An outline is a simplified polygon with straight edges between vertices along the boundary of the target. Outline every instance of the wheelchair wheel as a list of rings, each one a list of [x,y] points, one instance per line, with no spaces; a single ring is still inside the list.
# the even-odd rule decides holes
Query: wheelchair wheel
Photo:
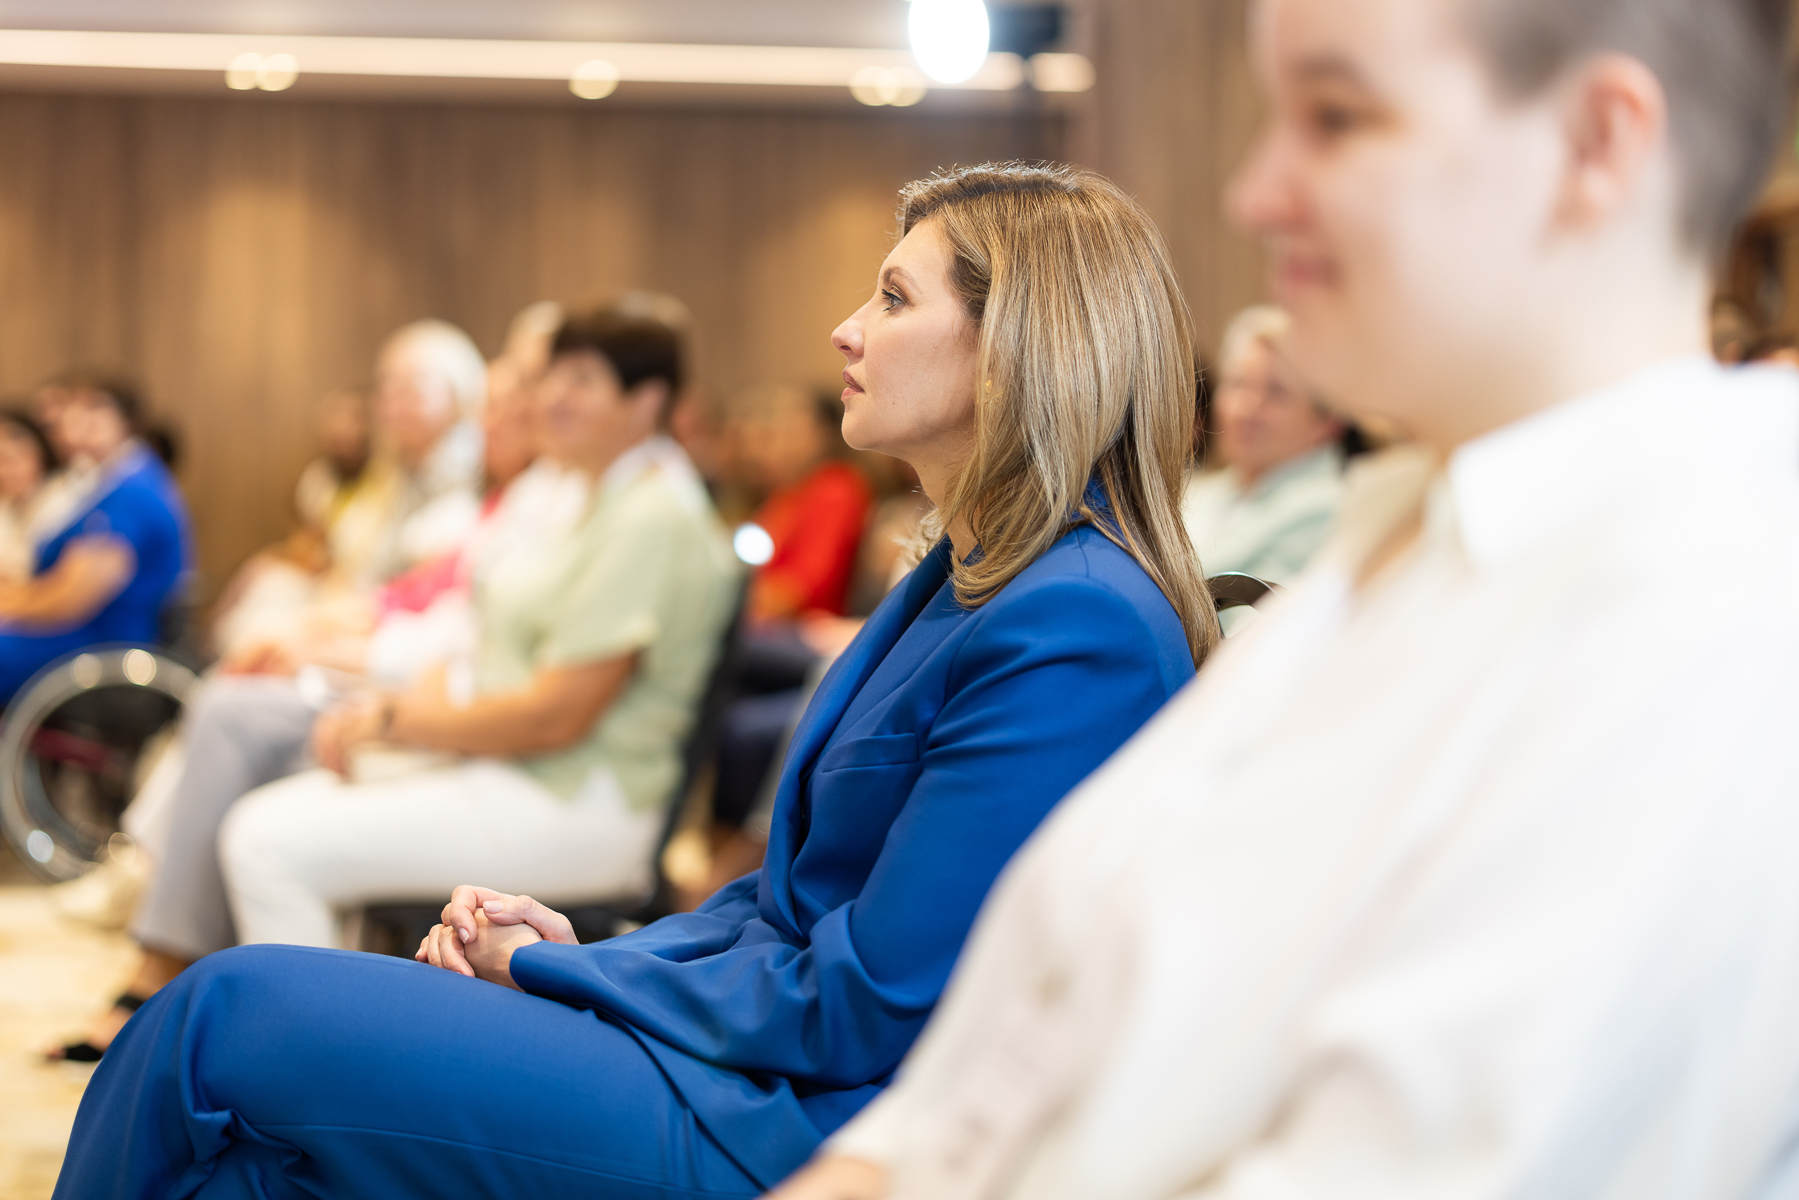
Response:
[[[87,649],[47,666],[22,688],[0,725],[0,827],[27,866],[51,883],[77,878],[94,867],[119,829],[119,819],[140,781],[139,761],[147,747],[178,719],[186,699],[200,681],[191,668],[148,647],[106,646]]]

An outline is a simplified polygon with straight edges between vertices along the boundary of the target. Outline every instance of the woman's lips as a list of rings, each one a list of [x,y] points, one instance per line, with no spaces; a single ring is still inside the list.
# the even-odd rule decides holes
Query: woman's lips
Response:
[[[850,375],[847,370],[841,375],[846,385],[842,393],[842,400],[847,401],[853,395],[862,394],[864,390]]]

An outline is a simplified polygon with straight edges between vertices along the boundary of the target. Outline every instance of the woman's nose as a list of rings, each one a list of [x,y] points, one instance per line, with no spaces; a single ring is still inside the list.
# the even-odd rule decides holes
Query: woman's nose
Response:
[[[842,322],[833,332],[831,338],[833,347],[848,359],[853,360],[862,354],[862,331],[860,310]]]

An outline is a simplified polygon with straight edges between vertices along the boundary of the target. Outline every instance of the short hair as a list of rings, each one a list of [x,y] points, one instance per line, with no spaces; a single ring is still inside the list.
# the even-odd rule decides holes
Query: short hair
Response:
[[[1723,253],[1733,230],[1757,198],[1783,130],[1789,97],[1788,34],[1792,18],[1790,0],[1467,0],[1474,37],[1503,92],[1515,96],[1537,95],[1583,59],[1610,51],[1636,58],[1655,74],[1667,95],[1671,145],[1680,179],[1680,236],[1689,248],[1713,258]]]
[[[141,389],[132,380],[102,372],[74,371],[59,377],[51,385],[68,391],[97,397],[114,408],[134,437],[142,433],[147,416]]]
[[[380,351],[383,357],[402,348],[417,349],[447,384],[463,416],[475,416],[485,401],[487,384],[486,361],[470,337],[459,327],[440,319],[424,319],[408,324],[390,335]]]
[[[660,318],[614,305],[567,318],[551,340],[550,360],[580,353],[594,353],[606,360],[618,377],[622,390],[629,391],[646,381],[661,380],[667,384],[669,395],[658,418],[665,421],[684,382],[684,348],[682,335]]]

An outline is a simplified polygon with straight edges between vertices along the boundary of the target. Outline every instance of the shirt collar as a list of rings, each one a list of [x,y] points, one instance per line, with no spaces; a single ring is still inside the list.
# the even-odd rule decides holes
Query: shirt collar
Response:
[[[1454,528],[1467,555],[1479,567],[1500,567],[1529,553],[1580,518],[1595,513],[1622,495],[1697,471],[1720,472],[1723,479],[1750,471],[1794,476],[1799,467],[1799,378],[1786,369],[1724,367],[1698,356],[1670,360],[1645,369],[1617,383],[1534,414],[1460,446],[1450,458],[1436,502],[1452,506]]]

